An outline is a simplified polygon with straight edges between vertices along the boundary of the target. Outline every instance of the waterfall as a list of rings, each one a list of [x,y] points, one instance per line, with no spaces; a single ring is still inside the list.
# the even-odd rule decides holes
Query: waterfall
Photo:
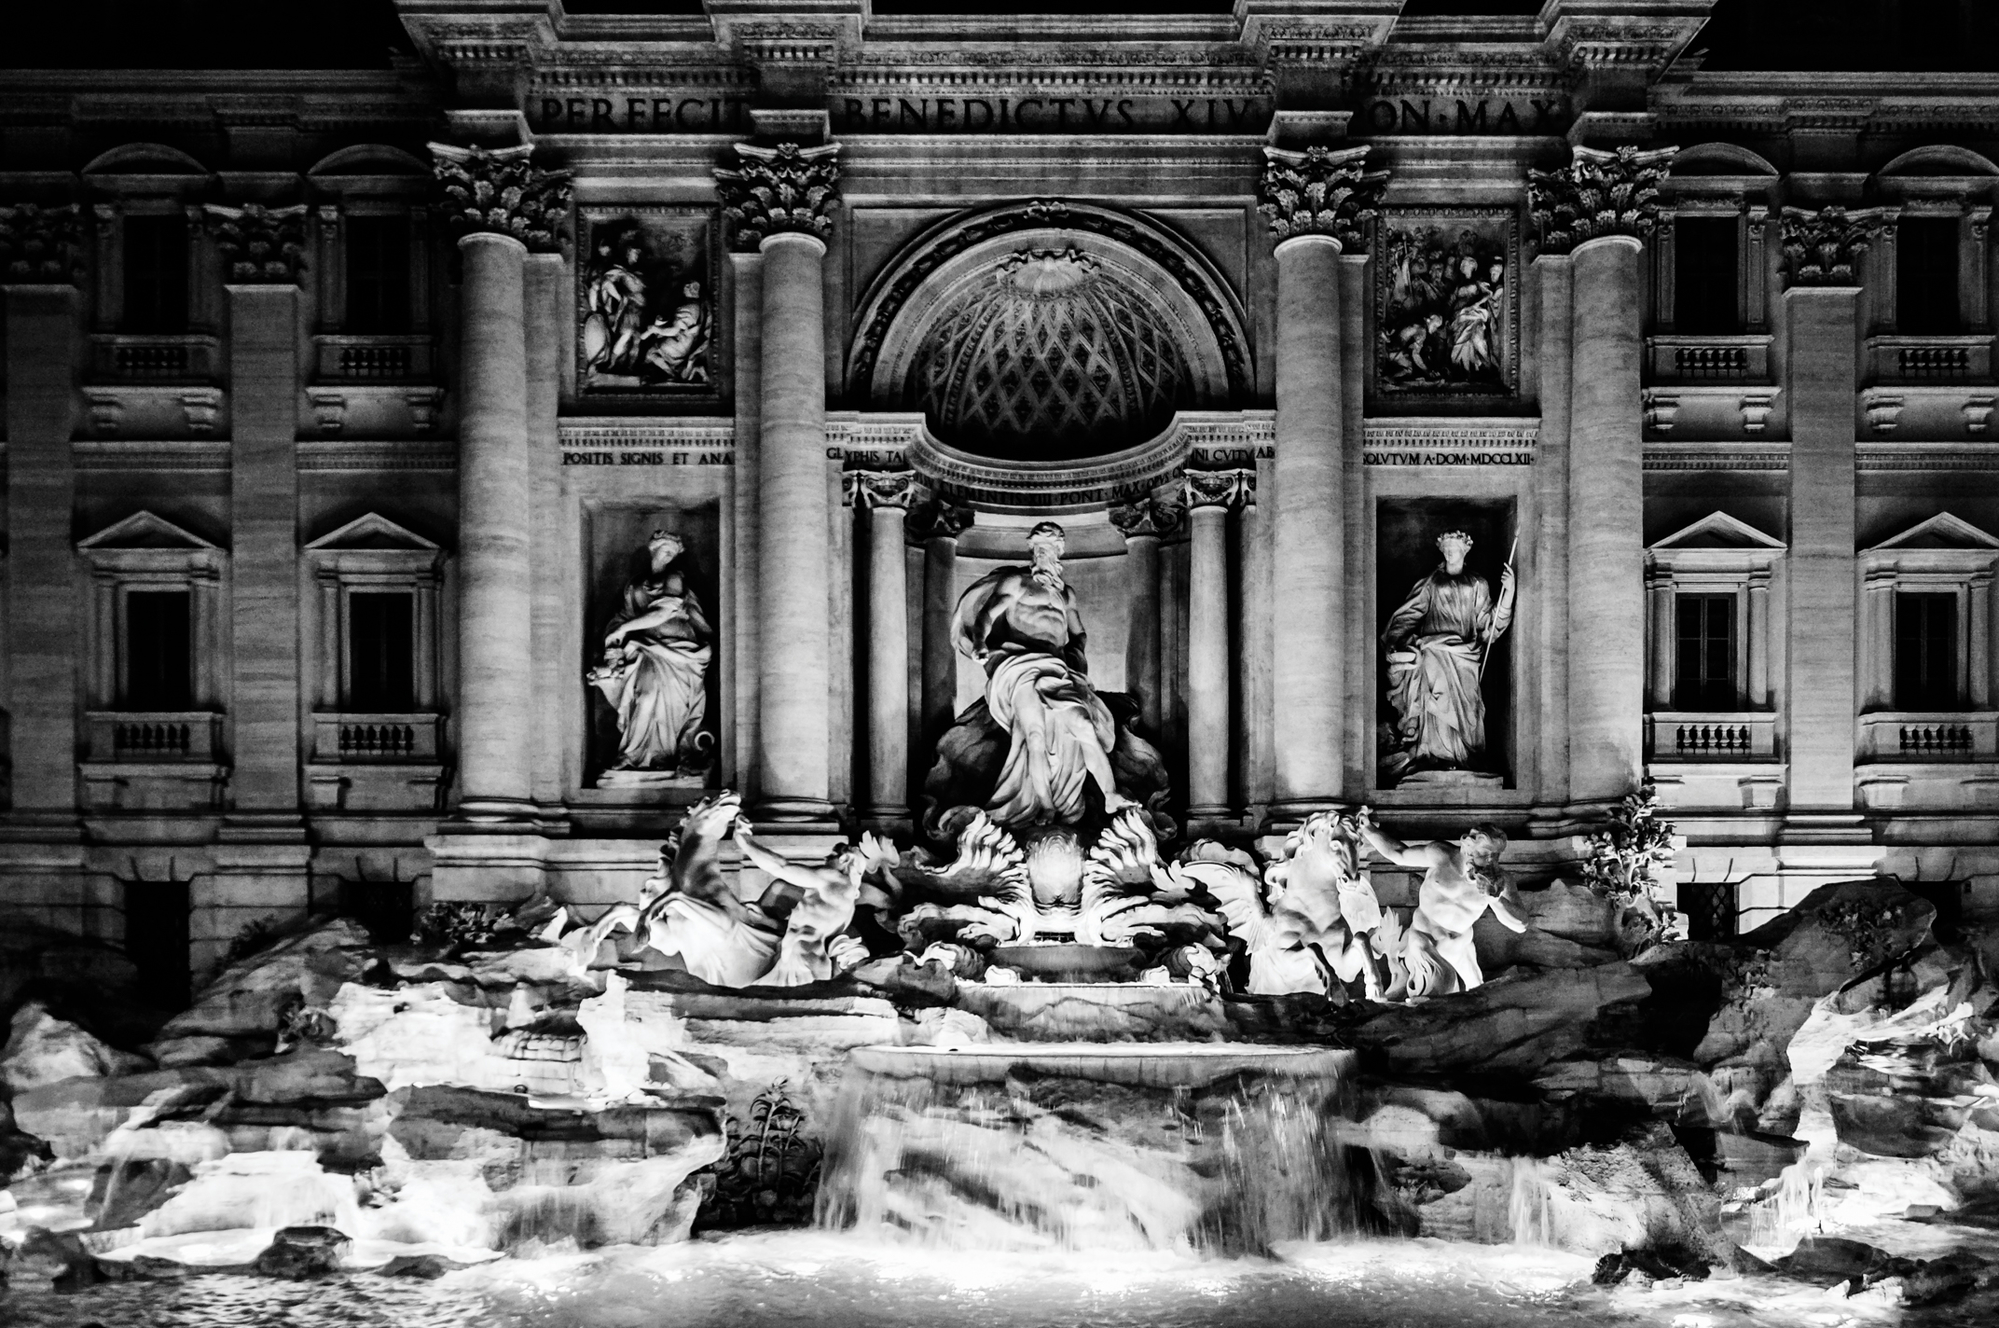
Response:
[[[1357,1227],[1359,1207],[1347,1153],[1328,1127],[1340,1114],[1348,1053],[1314,1049],[1186,1044],[1034,1045],[953,1052],[928,1048],[866,1048],[852,1055],[828,1129],[817,1213],[821,1227],[888,1231],[907,1241],[948,1249],[1194,1250],[1236,1253],[1265,1251],[1281,1241],[1322,1239]]]
[[[1508,1217],[1512,1244],[1540,1248],[1552,1248],[1556,1246],[1552,1212],[1552,1197],[1556,1180],[1549,1163],[1532,1155],[1508,1159],[1509,1181]]]

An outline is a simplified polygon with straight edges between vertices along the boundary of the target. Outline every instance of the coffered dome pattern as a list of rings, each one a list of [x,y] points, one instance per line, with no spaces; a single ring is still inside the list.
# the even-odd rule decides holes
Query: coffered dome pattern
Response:
[[[1181,349],[1150,307],[1101,262],[1076,248],[1018,250],[961,293],[954,306],[934,322],[914,360],[907,388],[940,437],[973,451],[1022,459],[1096,454],[1120,449],[1156,434],[1187,399],[1191,376]]]

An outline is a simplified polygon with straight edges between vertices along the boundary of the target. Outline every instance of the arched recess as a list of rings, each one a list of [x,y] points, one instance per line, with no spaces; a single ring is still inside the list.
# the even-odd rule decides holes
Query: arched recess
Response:
[[[1129,447],[1160,431],[1174,410],[1224,406],[1245,396],[1252,378],[1240,306],[1216,269],[1181,239],[1147,219],[1091,204],[1039,200],[1014,202],[952,218],[916,239],[883,271],[862,302],[846,378],[853,392],[877,410],[924,410],[942,441],[995,455],[1101,455]],[[1023,440],[1043,426],[1056,444],[1037,453]],[[1046,419],[1032,414],[1045,401]]]
[[[1683,149],[1673,159],[1669,174],[1674,177],[1732,176],[1757,176],[1774,177],[1779,174],[1777,168],[1765,158],[1746,148],[1723,142],[1708,142]]]
[[[1999,176],[1999,165],[1971,150],[1951,145],[1931,145],[1910,150],[1891,160],[1876,173],[1881,177],[1910,176],[1942,176],[1955,177],[1978,176]]]
[[[209,174],[208,168],[189,154],[165,144],[142,142],[122,145],[102,153],[83,168],[81,173],[87,177],[110,176],[205,176]]]

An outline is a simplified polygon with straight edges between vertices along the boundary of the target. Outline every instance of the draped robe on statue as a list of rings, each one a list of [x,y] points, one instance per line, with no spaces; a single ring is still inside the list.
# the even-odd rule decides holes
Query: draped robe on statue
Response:
[[[671,770],[697,751],[706,708],[705,681],[711,657],[711,645],[699,638],[697,602],[677,572],[635,581],[627,586],[621,611],[611,621],[606,631],[663,608],[667,621],[627,634],[614,656],[590,678],[617,712],[621,743],[614,769]]]
[[[1480,689],[1482,665],[1489,646],[1510,625],[1511,603],[1496,614],[1487,580],[1468,572],[1453,574],[1441,566],[1415,585],[1382,634],[1387,660],[1389,701],[1397,716],[1395,730],[1399,749],[1387,759],[1394,770],[1468,768],[1483,752],[1486,743],[1485,708]]]

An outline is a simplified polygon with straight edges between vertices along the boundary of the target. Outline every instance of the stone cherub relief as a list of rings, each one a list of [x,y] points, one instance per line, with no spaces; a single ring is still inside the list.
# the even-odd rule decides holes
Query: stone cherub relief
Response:
[[[601,781],[608,785],[657,783],[704,771],[713,748],[713,735],[705,730],[707,676],[712,656],[713,630],[689,582],[682,539],[668,530],[654,530],[647,545],[644,570],[632,575],[605,630],[601,662],[585,676],[615,712],[620,737],[617,755]]]
[[[1381,766],[1386,780],[1400,782],[1425,772],[1478,771],[1486,748],[1486,705],[1481,688],[1492,647],[1511,625],[1517,593],[1510,557],[1503,569],[1496,602],[1487,581],[1464,567],[1474,541],[1464,531],[1449,531],[1437,538],[1442,563],[1412,587],[1381,635],[1387,664],[1388,702],[1395,716]]]

